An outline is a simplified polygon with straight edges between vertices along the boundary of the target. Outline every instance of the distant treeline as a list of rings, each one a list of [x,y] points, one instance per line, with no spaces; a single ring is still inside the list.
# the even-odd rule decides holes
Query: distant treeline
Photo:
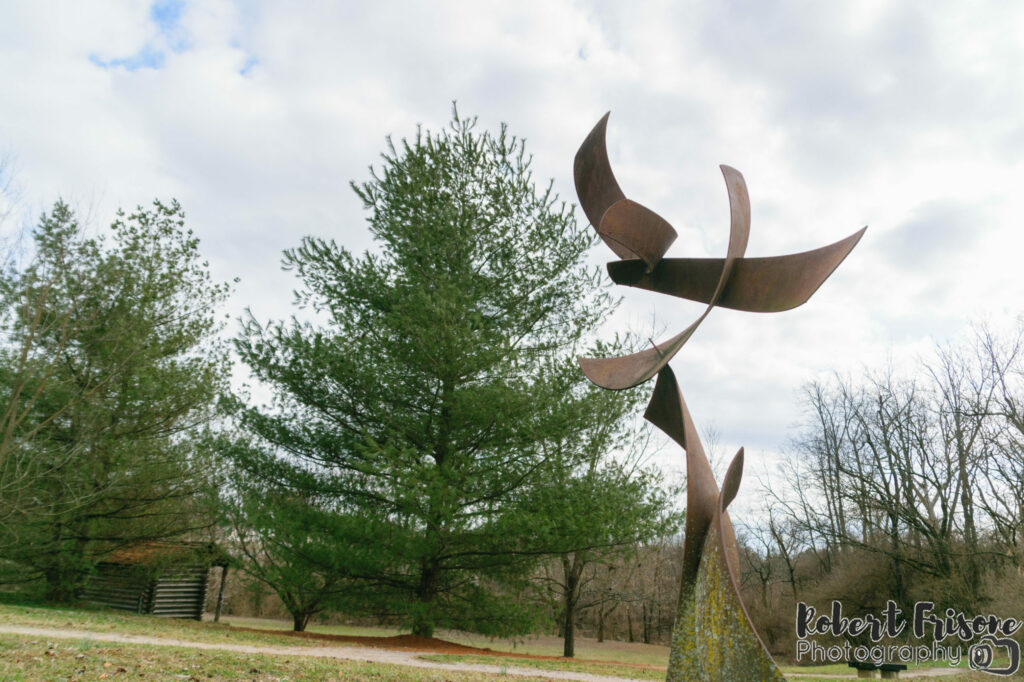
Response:
[[[932,601],[936,609],[1019,618],[1024,611],[1024,543],[1024,321],[1018,319],[1013,329],[996,333],[990,326],[977,326],[971,338],[940,346],[911,368],[873,367],[859,377],[835,377],[806,386],[803,425],[792,441],[782,469],[765,490],[761,522],[744,529],[744,586],[748,607],[768,645],[791,654],[796,601],[812,602],[827,610],[833,598],[842,601],[845,615],[879,614],[891,598],[908,614],[916,601]]]

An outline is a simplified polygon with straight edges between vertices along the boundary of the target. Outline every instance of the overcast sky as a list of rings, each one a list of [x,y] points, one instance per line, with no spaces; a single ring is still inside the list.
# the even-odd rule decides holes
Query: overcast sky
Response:
[[[523,2],[71,2],[23,1],[0,4],[0,146],[20,201],[4,229],[15,229],[63,196],[102,227],[117,209],[173,196],[180,200],[218,279],[242,278],[227,312],[235,319],[248,305],[261,320],[289,316],[294,279],[280,270],[280,252],[309,234],[332,238],[358,252],[371,246],[363,211],[347,182],[365,180],[388,135],[398,138],[447,124],[452,101],[492,131],[503,121],[528,143],[538,181],[552,178],[561,197],[576,202],[571,175],[574,152],[601,114],[611,111],[607,143],[612,165],[625,194],[667,218],[680,234],[667,256],[723,256],[728,238],[729,205],[718,163],[733,165],[747,177],[753,214],[748,256],[766,256],[817,248],[869,225],[861,243],[805,307],[767,316],[716,309],[673,363],[696,422],[719,431],[725,449],[745,445],[754,469],[784,446],[800,416],[800,387],[808,381],[887,362],[907,368],[934,343],[963,338],[971,321],[1005,322],[1021,313],[1020,249],[1024,244],[1024,4],[1001,2]],[[701,305],[623,288],[624,303],[608,331],[627,326],[674,335],[700,313]],[[599,245],[591,256],[595,264],[613,257]]]

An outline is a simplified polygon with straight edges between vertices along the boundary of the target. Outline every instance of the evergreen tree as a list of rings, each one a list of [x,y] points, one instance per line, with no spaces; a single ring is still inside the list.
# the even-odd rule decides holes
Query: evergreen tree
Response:
[[[59,201],[34,232],[35,256],[28,266],[5,278],[4,343],[0,348],[5,452],[0,462],[0,484],[5,485],[6,521],[0,528],[0,556],[43,576],[50,601],[69,601],[94,564],[115,549],[140,542],[169,538],[210,522],[212,515],[201,507],[213,470],[203,431],[213,418],[215,397],[227,388],[228,349],[214,337],[220,327],[214,310],[227,295],[228,285],[213,283],[177,201],[119,216],[111,227],[112,244],[85,236],[69,207]]]
[[[416,635],[430,635],[435,627],[452,627],[494,634],[525,631],[532,617],[522,600],[502,598],[502,589],[526,577],[538,556],[573,548],[535,506],[539,490],[588,463],[592,454],[585,447],[561,449],[560,457],[550,456],[556,444],[570,443],[596,420],[618,425],[634,400],[628,393],[600,395],[585,388],[574,358],[613,306],[596,270],[583,266],[584,253],[594,244],[594,233],[577,225],[571,208],[534,184],[523,142],[502,129],[494,136],[456,115],[447,130],[391,144],[368,182],[352,186],[370,213],[369,226],[378,248],[359,257],[333,241],[309,236],[283,260],[302,279],[296,300],[319,319],[317,323],[293,320],[261,324],[251,315],[235,345],[257,378],[274,389],[274,404],[263,409],[238,407],[241,423],[257,437],[257,445],[233,448],[234,461],[258,484],[248,488],[264,501],[286,492],[306,505],[293,525],[281,513],[264,534],[288,528],[319,545],[315,552],[301,542],[303,557],[333,571],[345,584],[345,608],[400,616]]]

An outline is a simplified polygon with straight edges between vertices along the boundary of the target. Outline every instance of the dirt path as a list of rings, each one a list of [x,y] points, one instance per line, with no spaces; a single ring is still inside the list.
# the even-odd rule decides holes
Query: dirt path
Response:
[[[223,643],[207,643],[129,634],[92,632],[83,630],[42,628],[4,625],[0,624],[0,634],[15,634],[57,639],[72,639],[122,643],[182,647],[197,649],[230,651],[242,653],[333,658],[392,664],[414,667],[476,672],[499,675],[527,676],[563,680],[576,680],[582,682],[633,682],[633,678],[627,678],[572,672],[542,670],[535,668],[518,668],[506,666],[462,663],[442,663],[422,660],[417,657],[423,652],[352,646],[297,647],[277,646],[259,646]]]
[[[107,642],[182,647],[209,650],[220,650],[242,653],[333,658],[425,668],[477,672],[496,675],[525,676],[585,682],[634,682],[636,678],[627,678],[586,673],[467,663],[443,663],[423,660],[417,657],[426,653],[437,653],[436,645],[426,646],[421,649],[411,647],[387,648],[354,645],[309,647],[263,646],[223,643],[209,643],[131,634],[94,632],[83,630],[13,626],[0,624],[0,634],[7,633],[57,639],[82,639]],[[947,667],[902,672],[901,679],[954,676],[966,671]],[[847,680],[854,679],[852,675],[789,673],[787,678],[797,680],[804,678]],[[478,653],[482,650],[452,644],[453,649],[464,649],[471,653]],[[522,654],[492,653],[503,656],[533,657]],[[342,641],[361,638],[345,638],[338,636],[327,636]],[[246,628],[239,628],[255,632],[267,632]]]

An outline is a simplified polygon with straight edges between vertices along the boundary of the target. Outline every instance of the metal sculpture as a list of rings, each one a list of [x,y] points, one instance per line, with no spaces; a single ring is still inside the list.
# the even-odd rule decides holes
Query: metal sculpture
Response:
[[[644,351],[614,358],[579,358],[582,370],[595,385],[618,391],[638,385],[657,375],[656,385],[644,416],[685,449],[687,469],[687,510],[680,595],[666,679],[744,681],[784,679],[755,631],[738,591],[739,562],[735,536],[726,508],[736,496],[742,475],[743,449],[733,458],[720,491],[669,362],[716,306],[754,312],[779,312],[804,304],[857,244],[867,227],[834,244],[803,253],[763,258],[745,258],[750,226],[750,199],[742,173],[726,165],[720,166],[726,182],[731,212],[730,238],[725,258],[663,258],[678,234],[667,221],[649,209],[625,197],[611,170],[605,140],[608,113],[604,115],[581,145],[575,157],[574,177],[580,204],[598,234],[620,259],[607,265],[614,282],[705,303],[705,311],[682,332]]]

